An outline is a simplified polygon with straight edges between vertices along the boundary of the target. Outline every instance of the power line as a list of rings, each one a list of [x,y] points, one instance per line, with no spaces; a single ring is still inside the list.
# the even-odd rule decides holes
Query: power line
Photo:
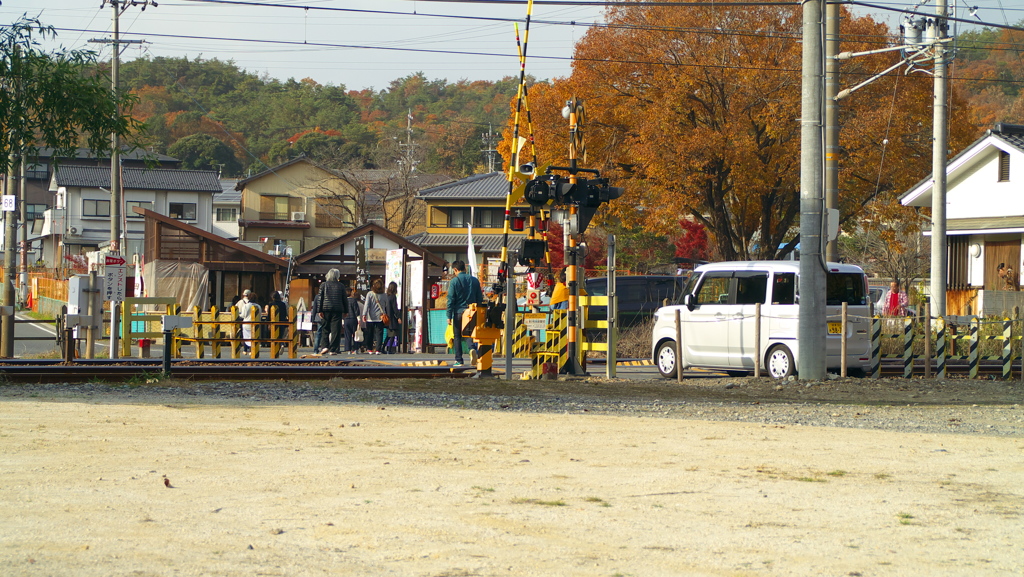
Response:
[[[148,37],[158,37],[180,39],[234,42],[245,42],[261,44],[313,47],[336,49],[358,49],[441,54],[509,58],[517,58],[512,54],[454,51],[419,48],[383,47],[276,40],[197,36],[144,33]],[[685,68],[708,68],[726,70],[744,70],[766,72],[800,72],[800,68],[766,67],[729,65],[690,64],[684,63],[617,59],[565,57],[561,56],[542,56],[534,55],[530,58],[560,61],[568,60],[584,63],[604,63]],[[55,28],[55,30],[74,32],[96,32],[87,30]],[[1024,81],[999,80],[1004,83],[1024,83]],[[965,80],[988,81],[982,78],[970,79],[957,78],[957,80]],[[846,75],[869,75],[847,72]],[[144,35],[142,33],[123,33],[128,34]]]

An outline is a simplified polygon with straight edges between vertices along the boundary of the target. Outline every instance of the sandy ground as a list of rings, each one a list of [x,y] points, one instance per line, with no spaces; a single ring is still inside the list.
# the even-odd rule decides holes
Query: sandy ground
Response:
[[[285,404],[185,397],[152,401],[136,396],[0,398],[0,573],[7,575],[390,575],[441,576],[536,575],[622,576],[683,575],[1024,575],[1024,438],[933,434],[585,414],[524,414],[455,409],[303,403]]]

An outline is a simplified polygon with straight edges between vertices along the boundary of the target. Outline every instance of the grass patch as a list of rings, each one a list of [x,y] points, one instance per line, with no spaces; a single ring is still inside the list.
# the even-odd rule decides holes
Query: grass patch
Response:
[[[889,474],[885,473],[876,473],[874,476],[875,479],[882,480],[887,480],[893,477]]]
[[[902,512],[897,514],[897,517],[901,525],[910,525],[914,524],[913,522],[914,516],[908,513]]]
[[[529,504],[554,507],[560,507],[565,506],[568,504],[561,500],[545,500],[529,498],[516,498],[511,501],[512,504]]]
[[[827,473],[828,476],[837,477],[843,477],[848,474],[846,471],[842,470],[835,470]]]
[[[603,507],[611,507],[611,504],[599,497],[591,496],[585,498],[584,501],[591,503],[595,503]]]

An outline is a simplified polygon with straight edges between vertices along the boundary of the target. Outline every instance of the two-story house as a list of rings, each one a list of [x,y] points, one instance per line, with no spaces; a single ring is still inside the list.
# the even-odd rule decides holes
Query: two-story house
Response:
[[[27,160],[25,167],[25,191],[21,198],[24,203],[26,217],[24,230],[29,251],[28,262],[32,263],[40,260],[52,263],[52,259],[48,260],[43,255],[43,235],[44,213],[55,206],[55,194],[49,189],[53,170],[56,165],[103,167],[109,171],[110,161],[109,155],[95,155],[86,148],[78,148],[74,157],[57,157],[53,148],[44,147],[39,150],[37,155]],[[171,157],[142,150],[130,150],[124,149],[120,157],[122,166],[128,168],[144,168],[148,165],[157,168],[175,169],[180,167],[180,161]]]
[[[321,245],[340,236],[355,227],[361,217],[360,204],[362,196],[360,189],[341,173],[321,166],[303,155],[255,175],[238,181],[235,188],[241,192],[241,213],[239,217],[239,241],[245,243],[260,242],[263,250],[276,254],[285,254],[288,247],[296,255]]]
[[[947,243],[948,258],[946,310],[951,314],[983,314],[1001,314],[1012,310],[1014,306],[1024,305],[1024,293],[1005,289],[1005,282],[996,271],[1001,262],[1015,269],[1014,285],[1021,286],[1022,244],[1024,236],[1024,126],[1000,123],[947,163]],[[930,207],[932,202],[933,178],[929,176],[901,196],[900,202],[905,206]]]
[[[408,237],[409,241],[428,250],[450,262],[467,259],[470,225],[477,259],[475,270],[485,270],[490,276],[499,262],[504,238],[504,215],[509,186],[506,175],[500,171],[473,176],[457,181],[422,190],[416,195],[426,203],[426,231]],[[509,239],[509,250],[520,251],[525,232],[512,232]],[[513,207],[513,214],[526,215],[529,211],[529,205],[521,201]]]
[[[110,169],[105,167],[60,164],[53,171],[48,190],[55,195],[55,207],[46,211],[43,232],[43,259],[48,262],[56,262],[97,250],[109,244],[111,231]],[[122,175],[124,206],[121,211],[123,236],[121,253],[125,255],[142,254],[145,231],[143,217],[132,209],[138,208],[149,210],[186,223],[205,231],[211,230],[213,196],[221,191],[217,171],[134,168],[123,168]]]

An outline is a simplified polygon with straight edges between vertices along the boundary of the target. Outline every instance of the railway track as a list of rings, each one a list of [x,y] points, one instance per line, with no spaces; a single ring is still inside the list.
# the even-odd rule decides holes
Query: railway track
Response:
[[[170,374],[172,378],[197,381],[220,380],[314,380],[347,379],[448,378],[463,378],[472,376],[475,371],[470,367],[430,366],[401,366],[345,360],[317,361],[294,359],[240,361],[236,359],[224,360],[176,360],[171,363]],[[107,359],[77,360],[67,364],[61,360],[32,360],[0,360],[0,381],[23,383],[84,382],[95,380],[126,382],[164,374],[161,359]]]

